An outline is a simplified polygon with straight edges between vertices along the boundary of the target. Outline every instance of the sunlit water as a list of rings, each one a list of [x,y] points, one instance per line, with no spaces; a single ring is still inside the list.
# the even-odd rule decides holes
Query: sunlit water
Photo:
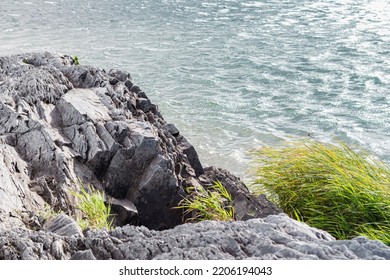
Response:
[[[334,141],[335,137],[351,144],[358,144],[386,161],[390,161],[390,0],[323,1],[293,0],[254,1],[210,0],[205,1],[175,0],[150,1],[144,0],[66,0],[48,1],[38,0],[22,1],[0,0],[0,55],[47,50],[78,56],[80,63],[109,69],[118,68],[129,71],[136,82],[160,108],[167,121],[175,123],[181,132],[193,143],[205,165],[216,165],[225,168],[242,177],[249,164],[246,150],[263,145],[275,145],[291,138],[310,136],[323,141]]]

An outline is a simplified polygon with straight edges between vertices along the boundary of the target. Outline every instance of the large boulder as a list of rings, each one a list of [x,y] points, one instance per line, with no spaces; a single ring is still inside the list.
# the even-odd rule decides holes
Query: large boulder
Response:
[[[32,213],[39,214],[46,205],[72,215],[76,210],[69,190],[78,191],[81,186],[75,182],[81,181],[105,192],[107,200],[111,202],[118,217],[116,225],[132,223],[145,226],[151,229],[167,229],[183,223],[182,210],[174,208],[186,194],[186,187],[194,185],[210,185],[214,179],[222,180],[219,175],[224,173],[217,169],[204,170],[195,149],[174,125],[166,122],[157,107],[133,81],[130,74],[119,70],[106,71],[95,67],[77,65],[71,56],[50,53],[36,54],[30,53],[0,58],[0,227],[21,226],[21,213]],[[265,204],[258,203],[258,199],[252,197],[241,181],[228,179],[228,189],[234,196],[239,207],[237,218],[242,219],[264,216],[281,212],[265,200]]]

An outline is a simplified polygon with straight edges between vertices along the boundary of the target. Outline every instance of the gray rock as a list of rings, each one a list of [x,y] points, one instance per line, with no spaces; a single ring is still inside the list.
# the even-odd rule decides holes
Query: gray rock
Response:
[[[204,171],[202,165],[199,160],[198,155],[194,147],[188,142],[186,138],[181,135],[180,135],[176,137],[178,142],[179,149],[185,154],[192,167],[194,168],[195,174],[197,176],[203,175]]]
[[[118,227],[110,232],[103,230],[88,230],[85,235],[59,236],[49,232],[14,229],[0,231],[0,259],[127,259],[131,260],[140,259],[208,259],[305,259],[309,260],[328,259],[346,260],[359,259],[390,259],[390,248],[379,241],[369,240],[363,237],[358,237],[352,240],[336,240],[326,232],[310,227],[303,223],[291,219],[284,214],[280,214],[246,221],[229,222],[207,221],[194,224],[179,225],[172,229],[161,231],[150,230],[143,226],[139,227],[127,225],[123,227]]]
[[[96,260],[96,259],[93,254],[91,250],[85,250],[83,251],[78,251],[74,253],[70,259],[73,260]]]
[[[115,223],[115,225],[138,224],[139,217],[137,209],[133,203],[129,200],[125,199],[120,199],[112,198],[107,200],[110,203],[112,211],[116,213],[113,219]]]
[[[23,223],[19,217],[18,213],[28,209],[33,212],[38,211],[38,209],[44,206],[44,200],[37,194],[29,190],[28,184],[30,181],[28,166],[25,161],[23,161],[13,147],[7,144],[5,139],[0,136],[0,206],[0,228],[18,227],[23,226]]]
[[[172,135],[172,136],[177,137],[180,133],[179,131],[174,124],[167,124],[163,126],[163,129]]]
[[[68,216],[63,214],[59,214],[59,215],[49,220],[44,224],[43,228],[45,231],[52,232],[58,235],[62,236],[83,235],[82,230],[78,224],[72,218]]]

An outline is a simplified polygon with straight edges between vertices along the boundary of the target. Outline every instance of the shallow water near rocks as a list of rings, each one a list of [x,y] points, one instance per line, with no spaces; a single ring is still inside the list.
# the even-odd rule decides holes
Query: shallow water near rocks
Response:
[[[390,1],[377,0],[331,1],[292,0],[280,1],[274,0],[252,1],[215,0],[201,1],[177,0],[148,1],[102,0],[85,1],[67,0],[48,1],[40,0],[20,1],[2,0],[0,6],[0,56],[33,51],[52,51],[77,55],[81,64],[88,64],[103,68],[117,68],[129,71],[138,85],[146,92],[153,103],[158,104],[167,121],[174,123],[196,148],[204,164],[223,167],[240,176],[244,176],[249,160],[246,150],[263,145],[275,145],[292,138],[310,136],[321,141],[332,141],[336,138],[361,146],[386,161],[390,162],[390,11]]]

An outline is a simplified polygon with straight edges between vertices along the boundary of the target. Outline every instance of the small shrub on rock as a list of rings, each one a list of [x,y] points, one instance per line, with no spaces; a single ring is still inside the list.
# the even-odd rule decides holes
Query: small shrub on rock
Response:
[[[87,228],[93,228],[100,229],[105,228],[109,230],[112,228],[112,221],[110,212],[111,210],[110,204],[106,205],[103,193],[97,190],[90,185],[85,186],[80,180],[79,184],[81,188],[81,192],[71,192],[76,198],[78,202],[76,207],[82,212],[83,216],[81,219],[77,219],[80,226],[83,230]]]
[[[234,212],[233,199],[224,186],[218,181],[207,189],[202,186],[188,188],[187,190],[190,194],[189,197],[182,199],[177,208],[183,208],[185,216],[192,216],[185,221],[188,222],[195,222],[205,220],[209,220],[234,221]]]
[[[78,56],[74,56],[73,59],[74,66],[75,65],[80,65],[79,61]]]

